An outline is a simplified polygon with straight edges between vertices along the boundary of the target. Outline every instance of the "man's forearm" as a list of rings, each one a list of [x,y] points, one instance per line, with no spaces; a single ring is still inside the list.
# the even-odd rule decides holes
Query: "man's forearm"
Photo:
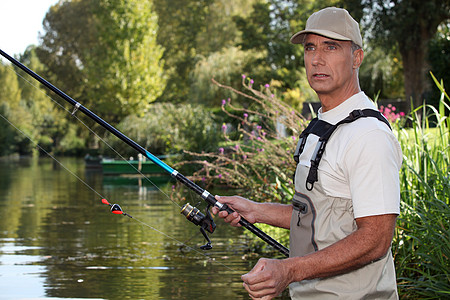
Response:
[[[257,208],[256,223],[262,223],[274,226],[283,228],[288,229],[290,228],[290,223],[292,212],[292,205],[281,204],[275,203],[258,203]]]
[[[300,281],[306,279],[310,279],[327,277],[345,273],[359,268],[385,255],[389,249],[392,238],[395,225],[396,215],[383,215],[364,218],[358,222],[359,229],[347,237],[324,249],[302,257],[296,257],[288,259],[285,262],[290,270],[293,281]]]

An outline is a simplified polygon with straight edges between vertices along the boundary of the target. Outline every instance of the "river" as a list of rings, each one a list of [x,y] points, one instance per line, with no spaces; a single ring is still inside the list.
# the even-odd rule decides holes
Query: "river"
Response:
[[[104,176],[101,171],[87,168],[82,159],[64,158],[60,160],[64,167],[49,158],[22,158],[0,161],[0,299],[19,299],[56,298],[124,299],[249,299],[239,277],[250,270],[258,257],[251,260],[244,259],[246,241],[241,229],[232,228],[216,218],[217,230],[210,236],[213,244],[213,250],[203,251],[198,248],[206,242],[197,227],[180,214],[180,203],[174,203],[169,199],[172,183],[160,185],[158,189],[145,181],[131,180],[121,180],[117,177]],[[132,218],[110,213],[109,206],[102,204],[99,194],[120,205]],[[190,204],[197,204],[200,198],[187,190],[184,196]],[[203,203],[199,206],[204,209]]]

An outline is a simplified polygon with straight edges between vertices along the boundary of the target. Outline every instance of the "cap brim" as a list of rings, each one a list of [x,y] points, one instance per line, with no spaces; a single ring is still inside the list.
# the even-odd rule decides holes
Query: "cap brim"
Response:
[[[306,34],[315,34],[333,39],[337,40],[348,41],[352,40],[348,38],[329,30],[304,30],[299,32],[298,32],[291,37],[290,42],[294,44],[303,44],[305,39]]]

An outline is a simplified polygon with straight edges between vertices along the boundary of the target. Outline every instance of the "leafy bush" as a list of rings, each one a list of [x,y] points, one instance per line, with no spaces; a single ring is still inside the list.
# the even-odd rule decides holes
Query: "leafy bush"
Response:
[[[158,103],[152,105],[148,111],[141,116],[131,115],[125,118],[117,127],[122,132],[155,155],[180,153],[184,150],[191,151],[209,151],[215,147],[220,139],[217,127],[214,121],[213,115],[202,107],[197,105],[183,104],[178,105]],[[126,155],[135,155],[135,151],[116,138],[110,138],[113,148]]]
[[[292,157],[296,144],[297,137],[306,124],[306,120],[296,111],[284,103],[278,100],[271,91],[269,85],[265,85],[260,91],[253,88],[253,80],[243,76],[242,82],[244,87],[249,93],[242,92],[215,82],[219,87],[227,89],[251,101],[251,105],[247,108],[238,107],[233,105],[230,99],[222,101],[222,111],[231,118],[238,120],[233,124],[222,124],[222,133],[227,141],[220,147],[216,148],[214,152],[206,153],[187,152],[196,159],[185,163],[198,164],[202,167],[192,175],[192,179],[203,182],[207,185],[224,185],[238,189],[242,189],[244,194],[256,201],[274,201],[286,203],[290,201],[294,192],[292,182],[292,178],[295,171],[295,163]]]

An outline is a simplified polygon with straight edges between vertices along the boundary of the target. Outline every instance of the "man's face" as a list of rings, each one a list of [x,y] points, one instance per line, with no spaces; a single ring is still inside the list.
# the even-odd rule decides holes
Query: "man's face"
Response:
[[[350,97],[353,91],[355,82],[358,83],[357,74],[357,70],[362,60],[358,62],[351,50],[351,41],[339,41],[313,34],[307,34],[304,45],[304,59],[307,77],[310,85],[320,97],[326,95],[338,97],[347,97],[346,95],[350,93]]]

